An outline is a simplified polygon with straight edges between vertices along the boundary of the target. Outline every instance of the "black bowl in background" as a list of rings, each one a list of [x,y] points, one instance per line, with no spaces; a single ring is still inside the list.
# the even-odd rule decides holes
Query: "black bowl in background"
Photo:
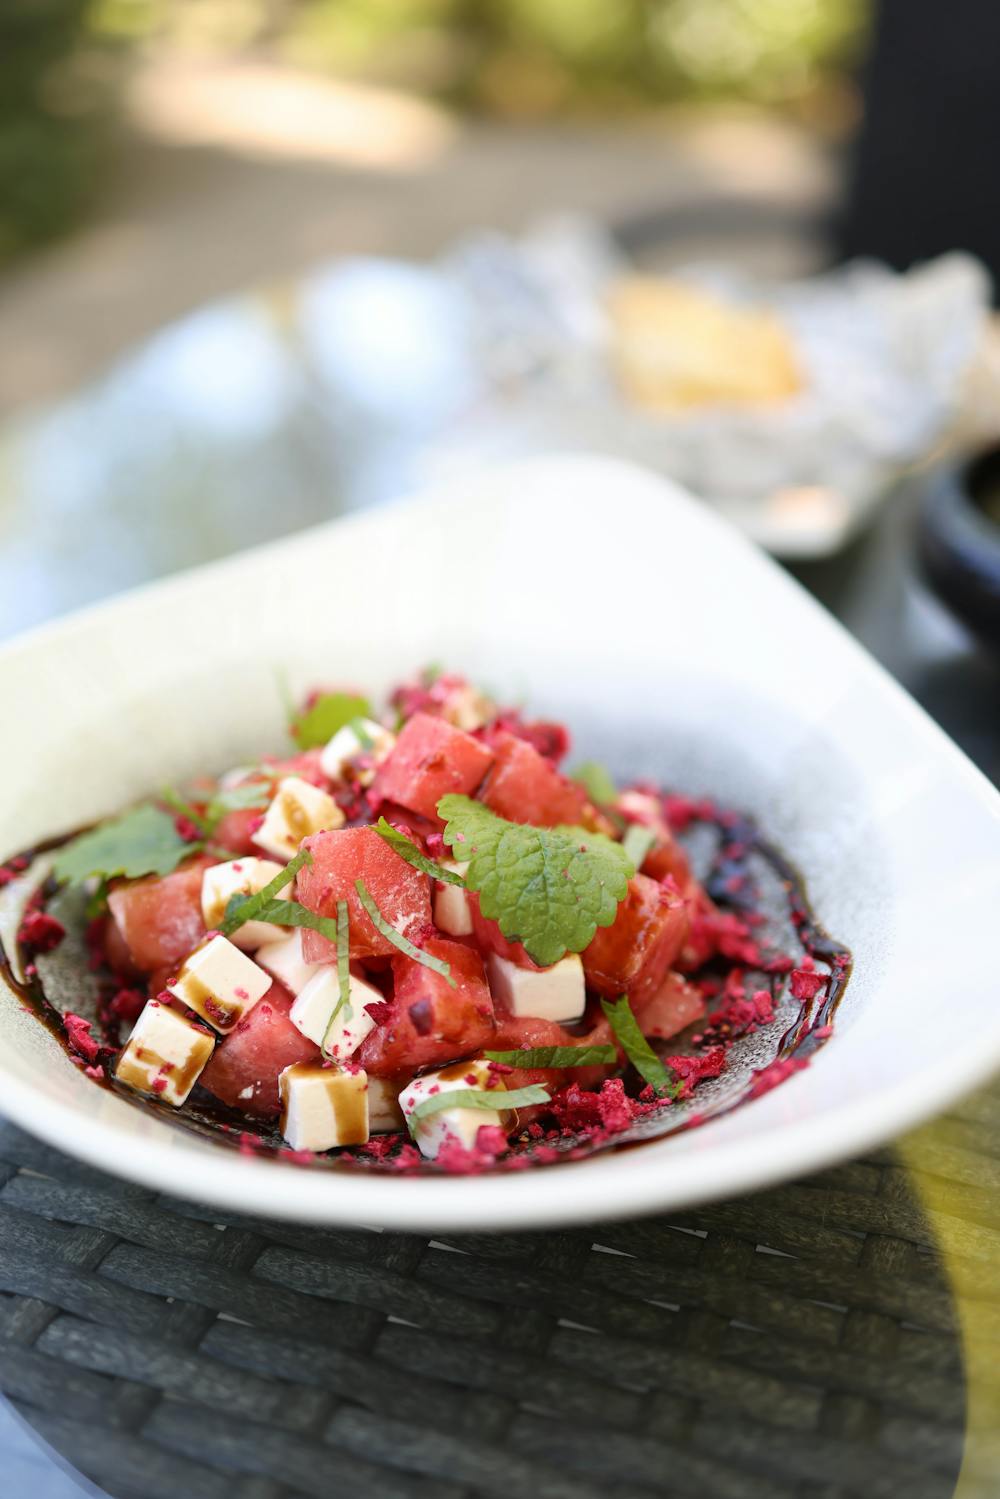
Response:
[[[1000,652],[1000,448],[993,448],[962,468],[942,471],[930,485],[923,504],[918,533],[918,556],[927,580],[950,609],[994,652]]]

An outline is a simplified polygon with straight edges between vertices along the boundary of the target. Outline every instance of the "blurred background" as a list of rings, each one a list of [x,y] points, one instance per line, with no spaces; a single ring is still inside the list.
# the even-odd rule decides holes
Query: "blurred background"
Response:
[[[256,279],[296,272],[332,254],[361,251],[426,256],[477,223],[516,229],[547,206],[650,215],[671,205],[706,209],[705,232],[718,228],[709,211],[713,199],[773,200],[784,213],[832,207],[841,181],[843,152],[860,119],[858,74],[872,24],[869,0],[4,0],[0,25],[0,406],[10,409],[66,389],[143,334],[203,301]],[[779,263],[775,229],[760,225],[776,269],[793,269],[791,252]]]

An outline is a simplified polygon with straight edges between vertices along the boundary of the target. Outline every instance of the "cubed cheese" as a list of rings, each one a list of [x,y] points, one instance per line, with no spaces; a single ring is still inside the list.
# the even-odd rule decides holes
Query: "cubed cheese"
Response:
[[[289,776],[280,781],[259,829],[251,835],[253,841],[267,853],[285,863],[295,856],[303,839],[313,834],[343,826],[346,818],[335,800],[324,791],[299,777]]]
[[[298,1063],[283,1069],[279,1078],[281,1109],[280,1129],[283,1137],[293,1149],[320,1152],[343,1146],[365,1144],[369,1138],[367,1078],[363,1070],[350,1071],[314,1063]]]
[[[399,1104],[400,1084],[389,1079],[368,1076],[369,1134],[398,1132],[405,1130],[405,1120]]]
[[[144,1007],[116,1064],[116,1076],[120,1082],[138,1091],[158,1097],[175,1107],[185,1102],[214,1049],[214,1037],[197,1024],[177,1011],[155,1000],[149,1000]]]
[[[419,1121],[412,1132],[422,1154],[433,1159],[446,1141],[455,1140],[468,1150],[475,1147],[479,1129],[484,1125],[506,1127],[510,1111],[456,1106],[452,1108],[442,1108]],[[502,1081],[493,1076],[488,1063],[480,1058],[453,1064],[439,1071],[425,1073],[411,1081],[399,1095],[399,1105],[407,1121],[421,1103],[444,1092],[452,1092],[468,1089],[485,1090],[491,1083],[501,1099],[505,1090]]]
[[[514,1016],[541,1018],[566,1023],[583,1017],[586,1002],[584,971],[579,954],[569,954],[551,967],[540,969],[523,968],[496,954],[492,954],[486,959],[489,985],[496,1006]]]
[[[464,888],[440,881],[435,883],[433,914],[435,924],[441,931],[456,937],[472,935],[473,925],[468,894]],[[444,867],[464,876],[468,868],[468,862],[442,861]]]
[[[382,725],[370,719],[363,718],[338,730],[323,749],[320,758],[321,770],[332,780],[342,779],[350,771],[353,779],[364,785],[369,785],[374,778],[375,767],[389,755],[395,743],[395,735]],[[349,763],[359,756],[365,757],[362,765],[353,766]]]
[[[279,940],[268,943],[258,951],[256,958],[257,963],[273,976],[294,996],[299,995],[309,981],[320,970],[320,965],[307,962],[303,957],[301,929],[295,929]]]
[[[281,873],[282,866],[271,860],[246,856],[206,868],[202,877],[201,900],[203,919],[208,930],[218,927],[223,920],[229,900],[235,894],[250,895],[257,893]],[[286,929],[264,922],[250,920],[237,929],[230,938],[235,945],[247,951],[252,951],[264,944],[283,938]],[[291,892],[291,881],[279,890],[279,898],[287,898]]]
[[[224,937],[218,935],[211,938],[186,959],[176,979],[167,986],[169,990],[220,1032],[229,1032],[258,1001],[271,985],[271,976]]]
[[[463,731],[471,733],[485,725],[496,714],[496,705],[482,693],[470,684],[466,683],[451,689],[445,697],[441,711],[444,718]]]
[[[346,1005],[336,1018],[324,1048],[324,1043],[333,1013],[339,1003],[340,995],[339,979],[335,965],[327,964],[321,966],[298,995],[289,1013],[291,1021],[303,1035],[325,1050],[326,1055],[341,1062],[353,1056],[367,1035],[374,1029],[376,1022],[366,1010],[366,1006],[383,1002],[383,995],[378,990],[352,974],[349,981],[350,997],[350,1016]]]

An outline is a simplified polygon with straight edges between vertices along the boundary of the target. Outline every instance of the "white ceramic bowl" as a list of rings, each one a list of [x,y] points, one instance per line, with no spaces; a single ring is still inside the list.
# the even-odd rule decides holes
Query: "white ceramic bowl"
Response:
[[[159,786],[281,743],[284,722],[274,673],[284,667],[298,690],[318,681],[354,681],[376,692],[431,659],[468,671],[509,698],[524,693],[540,713],[579,722],[622,770],[645,770],[691,793],[709,792],[754,814],[804,872],[819,919],[854,951],[855,967],[832,1039],[806,1068],[769,1093],[693,1131],[566,1165],[487,1177],[397,1177],[302,1170],[280,1161],[245,1158],[149,1114],[90,1082],[7,990],[0,994],[0,1109],[31,1132],[84,1159],[152,1187],[241,1210],[308,1221],[426,1229],[540,1226],[658,1210],[750,1190],[872,1147],[940,1108],[1000,1064],[1000,1016],[988,946],[1000,903],[1000,798],[943,734],[797,585],[735,532],[665,482],[615,460],[572,457],[532,461],[390,508],[356,516],[141,591],[43,629],[0,650],[3,803],[0,855],[111,812]]]

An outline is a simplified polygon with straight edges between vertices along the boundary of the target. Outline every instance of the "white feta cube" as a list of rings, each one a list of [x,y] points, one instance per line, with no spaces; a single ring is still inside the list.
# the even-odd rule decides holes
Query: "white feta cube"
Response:
[[[321,753],[320,764],[323,771],[331,780],[342,780],[348,771],[353,771],[353,778],[363,785],[370,784],[374,777],[375,767],[388,756],[396,742],[395,735],[381,724],[368,718],[363,718],[343,727],[334,734]],[[364,756],[372,762],[355,768],[349,763],[359,756]]]
[[[369,1138],[367,1076],[363,1070],[350,1071],[314,1063],[298,1063],[285,1068],[279,1075],[279,1090],[281,1105],[281,1134],[292,1149],[319,1152],[339,1147],[366,1143]]]
[[[197,949],[186,959],[174,981],[166,987],[172,993],[200,1015],[219,1032],[228,1033],[259,1000],[271,985],[271,976],[225,937],[217,934]]]
[[[120,1054],[115,1068],[118,1081],[137,1091],[161,1098],[170,1105],[179,1106],[185,1102],[214,1049],[214,1037],[184,1015],[157,1000],[149,1000],[140,1014],[127,1044]]]
[[[272,800],[266,810],[261,827],[252,836],[252,841],[273,857],[287,863],[296,854],[303,839],[313,834],[343,826],[346,819],[336,801],[324,791],[299,777],[289,776],[279,782]]]
[[[412,1134],[423,1156],[434,1159],[445,1141],[453,1140],[471,1151],[475,1146],[479,1129],[483,1126],[499,1126],[506,1129],[511,1111],[458,1106],[440,1109],[418,1121]],[[399,1105],[407,1121],[421,1103],[444,1092],[454,1092],[469,1089],[496,1091],[500,1100],[506,1090],[501,1079],[495,1077],[485,1059],[474,1059],[453,1064],[442,1070],[423,1074],[415,1078],[404,1088],[399,1097]]]
[[[294,996],[299,995],[309,981],[319,970],[321,965],[308,962],[303,958],[301,929],[294,929],[286,936],[282,936],[279,941],[269,942],[257,952],[256,961]]]
[[[210,930],[219,926],[223,920],[229,900],[236,894],[255,895],[281,873],[282,866],[271,860],[246,856],[205,868],[202,880],[201,895],[202,914],[206,927]],[[250,920],[235,930],[231,937],[232,942],[243,950],[252,951],[264,944],[283,938],[287,929],[266,922]],[[281,888],[277,898],[287,898],[291,892],[291,881]]]
[[[442,931],[455,937],[471,935],[474,930],[468,892],[464,888],[444,882],[436,881],[434,887],[433,919],[436,926]],[[442,867],[464,876],[468,868],[468,862],[442,861]]]
[[[328,1057],[342,1062],[353,1056],[365,1038],[375,1027],[376,1022],[366,1011],[366,1005],[385,1002],[382,993],[353,974],[349,978],[350,1016],[345,1005],[330,1029],[330,1019],[340,1000],[339,980],[335,964],[323,964],[301,991],[291,1008],[289,1018],[299,1031],[323,1050]]]
[[[582,1019],[586,1003],[584,970],[579,954],[568,954],[556,964],[542,969],[523,968],[496,954],[490,954],[487,960],[487,970],[489,985],[495,1004],[509,1014],[520,1017],[536,1017],[564,1023]]]
[[[405,1130],[405,1120],[399,1104],[399,1085],[388,1079],[368,1077],[369,1134],[398,1132]]]

